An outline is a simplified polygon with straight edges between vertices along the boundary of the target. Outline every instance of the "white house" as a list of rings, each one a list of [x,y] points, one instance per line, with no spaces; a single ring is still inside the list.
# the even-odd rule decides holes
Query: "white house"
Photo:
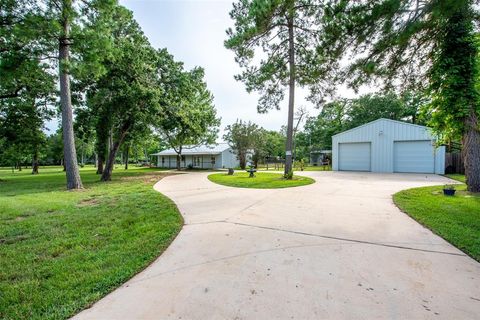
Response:
[[[444,174],[445,164],[445,146],[436,146],[436,140],[430,129],[424,126],[386,119],[379,119],[366,124],[332,136],[332,169],[338,171],[365,171],[389,173],[393,172],[414,173],[431,173]]]
[[[232,168],[240,166],[236,155],[227,143],[220,143],[213,145],[189,146],[185,146],[182,151],[181,162],[181,167],[187,167],[209,169]],[[157,157],[157,166],[164,168],[176,168],[177,154],[173,149],[168,149],[151,155]]]

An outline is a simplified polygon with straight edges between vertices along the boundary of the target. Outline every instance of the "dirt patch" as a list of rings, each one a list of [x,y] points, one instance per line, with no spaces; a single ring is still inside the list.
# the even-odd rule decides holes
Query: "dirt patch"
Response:
[[[4,244],[9,245],[7,244],[12,244],[25,240],[29,238],[27,235],[16,235],[18,236],[14,236],[7,238],[0,238],[0,244]]]
[[[121,180],[124,181],[141,181],[145,183],[146,184],[152,184],[157,182],[167,176],[174,175],[178,174],[179,173],[171,172],[160,173],[156,172],[150,172],[152,173],[148,173],[136,176],[132,176],[122,177]]]
[[[84,199],[80,200],[77,204],[77,207],[81,207],[94,206],[99,204],[100,202],[101,201],[97,198],[86,198],[88,199]]]

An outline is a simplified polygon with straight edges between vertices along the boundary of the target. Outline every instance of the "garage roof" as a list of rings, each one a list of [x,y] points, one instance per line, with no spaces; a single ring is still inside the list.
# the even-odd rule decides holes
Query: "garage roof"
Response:
[[[368,126],[377,122],[390,122],[418,128],[422,128],[426,130],[431,130],[428,127],[410,123],[406,122],[383,118],[378,118],[380,119],[375,120],[359,126],[353,128],[339,133],[332,136],[333,137],[362,128],[363,127]]]

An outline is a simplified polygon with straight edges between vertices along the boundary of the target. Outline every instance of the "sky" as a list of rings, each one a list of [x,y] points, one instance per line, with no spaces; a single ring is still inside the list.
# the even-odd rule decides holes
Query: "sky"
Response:
[[[243,83],[236,81],[234,75],[240,73],[240,68],[234,60],[234,52],[223,47],[226,39],[226,29],[233,26],[229,13],[232,8],[232,0],[121,0],[120,3],[132,11],[136,20],[154,48],[166,48],[178,60],[184,62],[187,68],[198,66],[204,67],[207,85],[214,97],[214,103],[220,117],[222,118],[220,140],[225,126],[233,123],[238,119],[249,120],[269,130],[278,130],[287,122],[287,99],[282,104],[282,109],[278,111],[274,109],[267,114],[258,114],[256,109],[259,96],[255,94],[248,94]],[[315,115],[320,112],[302,98],[303,94],[300,90],[296,106],[305,106],[309,111],[309,115]]]
[[[246,93],[244,84],[235,80],[234,75],[240,73],[240,68],[234,60],[234,52],[223,47],[226,36],[226,29],[233,26],[229,13],[232,8],[232,0],[120,0],[120,3],[132,11],[134,16],[153,47],[158,48],[166,48],[174,56],[177,61],[182,61],[188,69],[198,66],[205,68],[205,76],[208,87],[214,97],[214,103],[218,114],[222,119],[218,141],[222,140],[223,130],[226,126],[233,123],[238,119],[251,121],[269,130],[279,130],[287,121],[287,98],[283,101],[281,110],[272,110],[266,114],[257,114],[257,107],[258,95]],[[302,106],[308,110],[308,115],[314,116],[320,112],[304,99],[305,91],[297,89],[295,108]],[[354,93],[345,89],[340,89],[340,95],[344,97],[353,97]]]

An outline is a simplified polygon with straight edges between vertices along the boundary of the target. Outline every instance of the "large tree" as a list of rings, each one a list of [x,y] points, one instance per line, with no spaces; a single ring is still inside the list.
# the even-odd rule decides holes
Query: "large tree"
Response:
[[[54,77],[51,72],[53,68],[48,62],[47,53],[53,48],[52,44],[44,39],[43,35],[52,31],[53,27],[47,22],[38,3],[24,0],[16,1],[2,0],[0,8],[0,73],[1,77],[0,88],[0,136],[3,142],[1,153],[3,159],[10,158],[10,161],[21,162],[30,159],[32,164],[32,173],[38,173],[40,150],[42,149],[45,138],[44,130],[44,122],[52,116],[52,106],[55,89]]]
[[[472,0],[419,1],[415,0],[395,0],[349,1],[332,1],[323,13],[322,24],[325,28],[322,45],[319,49],[322,55],[333,62],[349,59],[348,67],[338,72],[332,68],[339,79],[347,82],[354,87],[380,79],[387,88],[404,89],[410,87],[426,89],[431,99],[431,124],[438,133],[449,139],[457,137],[462,138],[466,178],[469,191],[480,192],[480,128],[479,123],[480,107],[476,85],[478,78],[478,50],[476,45],[475,36],[478,31],[475,24],[478,14]]]
[[[197,67],[189,71],[185,71],[182,63],[174,62],[173,57],[167,54],[166,50],[160,50],[158,53],[160,57],[158,60],[158,68],[160,76],[158,85],[164,90],[160,102],[162,110],[155,127],[164,138],[170,147],[174,149],[177,154],[177,159],[176,164],[178,171],[181,166],[181,157],[183,149],[196,146],[203,144],[210,144],[215,142],[218,132],[218,127],[221,121],[217,117],[216,110],[213,104],[213,97],[208,89],[204,79],[204,69]]]
[[[104,57],[102,62],[105,72],[87,88],[87,105],[95,117],[94,121],[97,133],[97,148],[100,170],[102,159],[106,160],[105,166],[102,171],[101,180],[106,181],[110,180],[117,153],[123,144],[128,135],[138,131],[145,130],[145,126],[151,125],[159,112],[159,97],[160,89],[156,81],[157,76],[156,67],[157,56],[155,51],[151,46],[138,25],[133,18],[132,13],[119,5],[112,13],[113,20],[111,28],[112,32],[112,40],[114,48],[109,56]]]
[[[278,109],[288,87],[288,113],[287,128],[285,176],[292,170],[292,161],[294,118],[295,92],[296,86],[309,86],[316,94],[323,83],[323,64],[316,52],[320,30],[319,18],[322,11],[321,1],[313,0],[241,0],[235,3],[230,15],[235,22],[235,28],[227,30],[228,38],[224,45],[235,52],[237,61],[244,71],[235,78],[245,83],[248,92],[258,91],[261,95],[258,105],[258,112],[266,112],[272,108]]]
[[[309,144],[312,150],[331,149],[331,137],[338,133],[364,124],[382,118],[424,124],[425,120],[422,114],[422,110],[427,102],[423,100],[419,94],[414,92],[407,92],[400,97],[392,92],[384,94],[366,94],[354,99],[336,99],[323,105],[322,109],[317,117],[309,117],[306,122],[304,131],[308,138],[302,140],[302,146],[305,150],[305,143]]]
[[[250,122],[245,122],[241,120],[237,120],[234,124],[228,125],[225,129],[224,139],[237,154],[241,169],[245,169],[247,160],[247,155],[252,151],[256,149],[261,149],[262,142],[267,140],[262,138],[263,130],[254,123]]]

